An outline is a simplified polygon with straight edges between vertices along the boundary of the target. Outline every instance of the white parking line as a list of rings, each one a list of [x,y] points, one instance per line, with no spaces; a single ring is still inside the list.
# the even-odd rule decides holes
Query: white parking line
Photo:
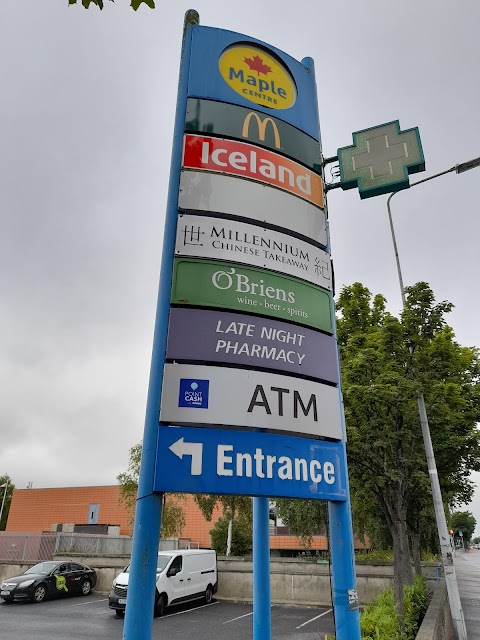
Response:
[[[248,616],[253,615],[253,610],[252,612],[239,616],[230,620],[224,622],[223,624],[227,624],[229,623]]]
[[[90,604],[94,604],[98,602],[104,602],[108,600],[108,598],[103,599],[93,600],[92,600],[84,602],[68,605],[65,606],[65,608],[78,606],[82,606]]]
[[[331,612],[334,609],[330,609],[315,617],[309,620],[308,620],[297,627],[295,628],[298,629],[299,629],[312,622]]]
[[[218,601],[203,605],[190,609],[170,614],[165,615],[161,618],[164,619],[170,617],[187,613],[190,613],[196,611],[201,608],[207,607],[219,604],[219,601]]]

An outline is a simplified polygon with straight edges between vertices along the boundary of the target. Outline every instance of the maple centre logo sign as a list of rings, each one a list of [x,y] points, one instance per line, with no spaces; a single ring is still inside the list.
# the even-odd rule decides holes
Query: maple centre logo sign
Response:
[[[288,109],[295,104],[297,93],[293,78],[284,66],[275,58],[262,49],[253,46],[243,45],[234,45],[227,48],[222,54],[219,60],[219,69],[223,78],[232,89],[249,101],[273,109]]]

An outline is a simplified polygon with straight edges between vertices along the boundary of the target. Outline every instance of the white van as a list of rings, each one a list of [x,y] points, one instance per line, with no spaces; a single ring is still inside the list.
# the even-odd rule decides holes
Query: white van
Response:
[[[158,553],[155,604],[154,615],[163,616],[166,606],[202,599],[209,604],[217,590],[217,563],[216,552],[212,550],[197,549],[198,550],[190,550],[163,551]],[[115,610],[118,615],[123,615],[125,610],[129,577],[129,565],[114,579],[109,599],[109,607]]]

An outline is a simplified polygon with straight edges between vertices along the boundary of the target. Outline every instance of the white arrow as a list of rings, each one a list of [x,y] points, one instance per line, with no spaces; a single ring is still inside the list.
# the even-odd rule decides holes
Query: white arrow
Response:
[[[203,443],[191,443],[185,442],[183,437],[172,444],[169,448],[176,456],[182,459],[184,455],[189,455],[192,457],[191,462],[191,475],[201,475],[202,471],[202,465]]]

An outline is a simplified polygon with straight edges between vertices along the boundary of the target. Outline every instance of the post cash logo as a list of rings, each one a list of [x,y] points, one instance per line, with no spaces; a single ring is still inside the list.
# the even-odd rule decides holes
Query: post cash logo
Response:
[[[223,52],[219,60],[219,69],[223,78],[232,89],[249,101],[271,109],[288,109],[294,105],[297,95],[296,87],[293,78],[284,65],[275,57],[264,50],[253,45],[237,44],[229,47]]]
[[[193,408],[208,409],[209,391],[209,380],[185,379],[180,379],[179,400],[178,406],[181,407]]]

